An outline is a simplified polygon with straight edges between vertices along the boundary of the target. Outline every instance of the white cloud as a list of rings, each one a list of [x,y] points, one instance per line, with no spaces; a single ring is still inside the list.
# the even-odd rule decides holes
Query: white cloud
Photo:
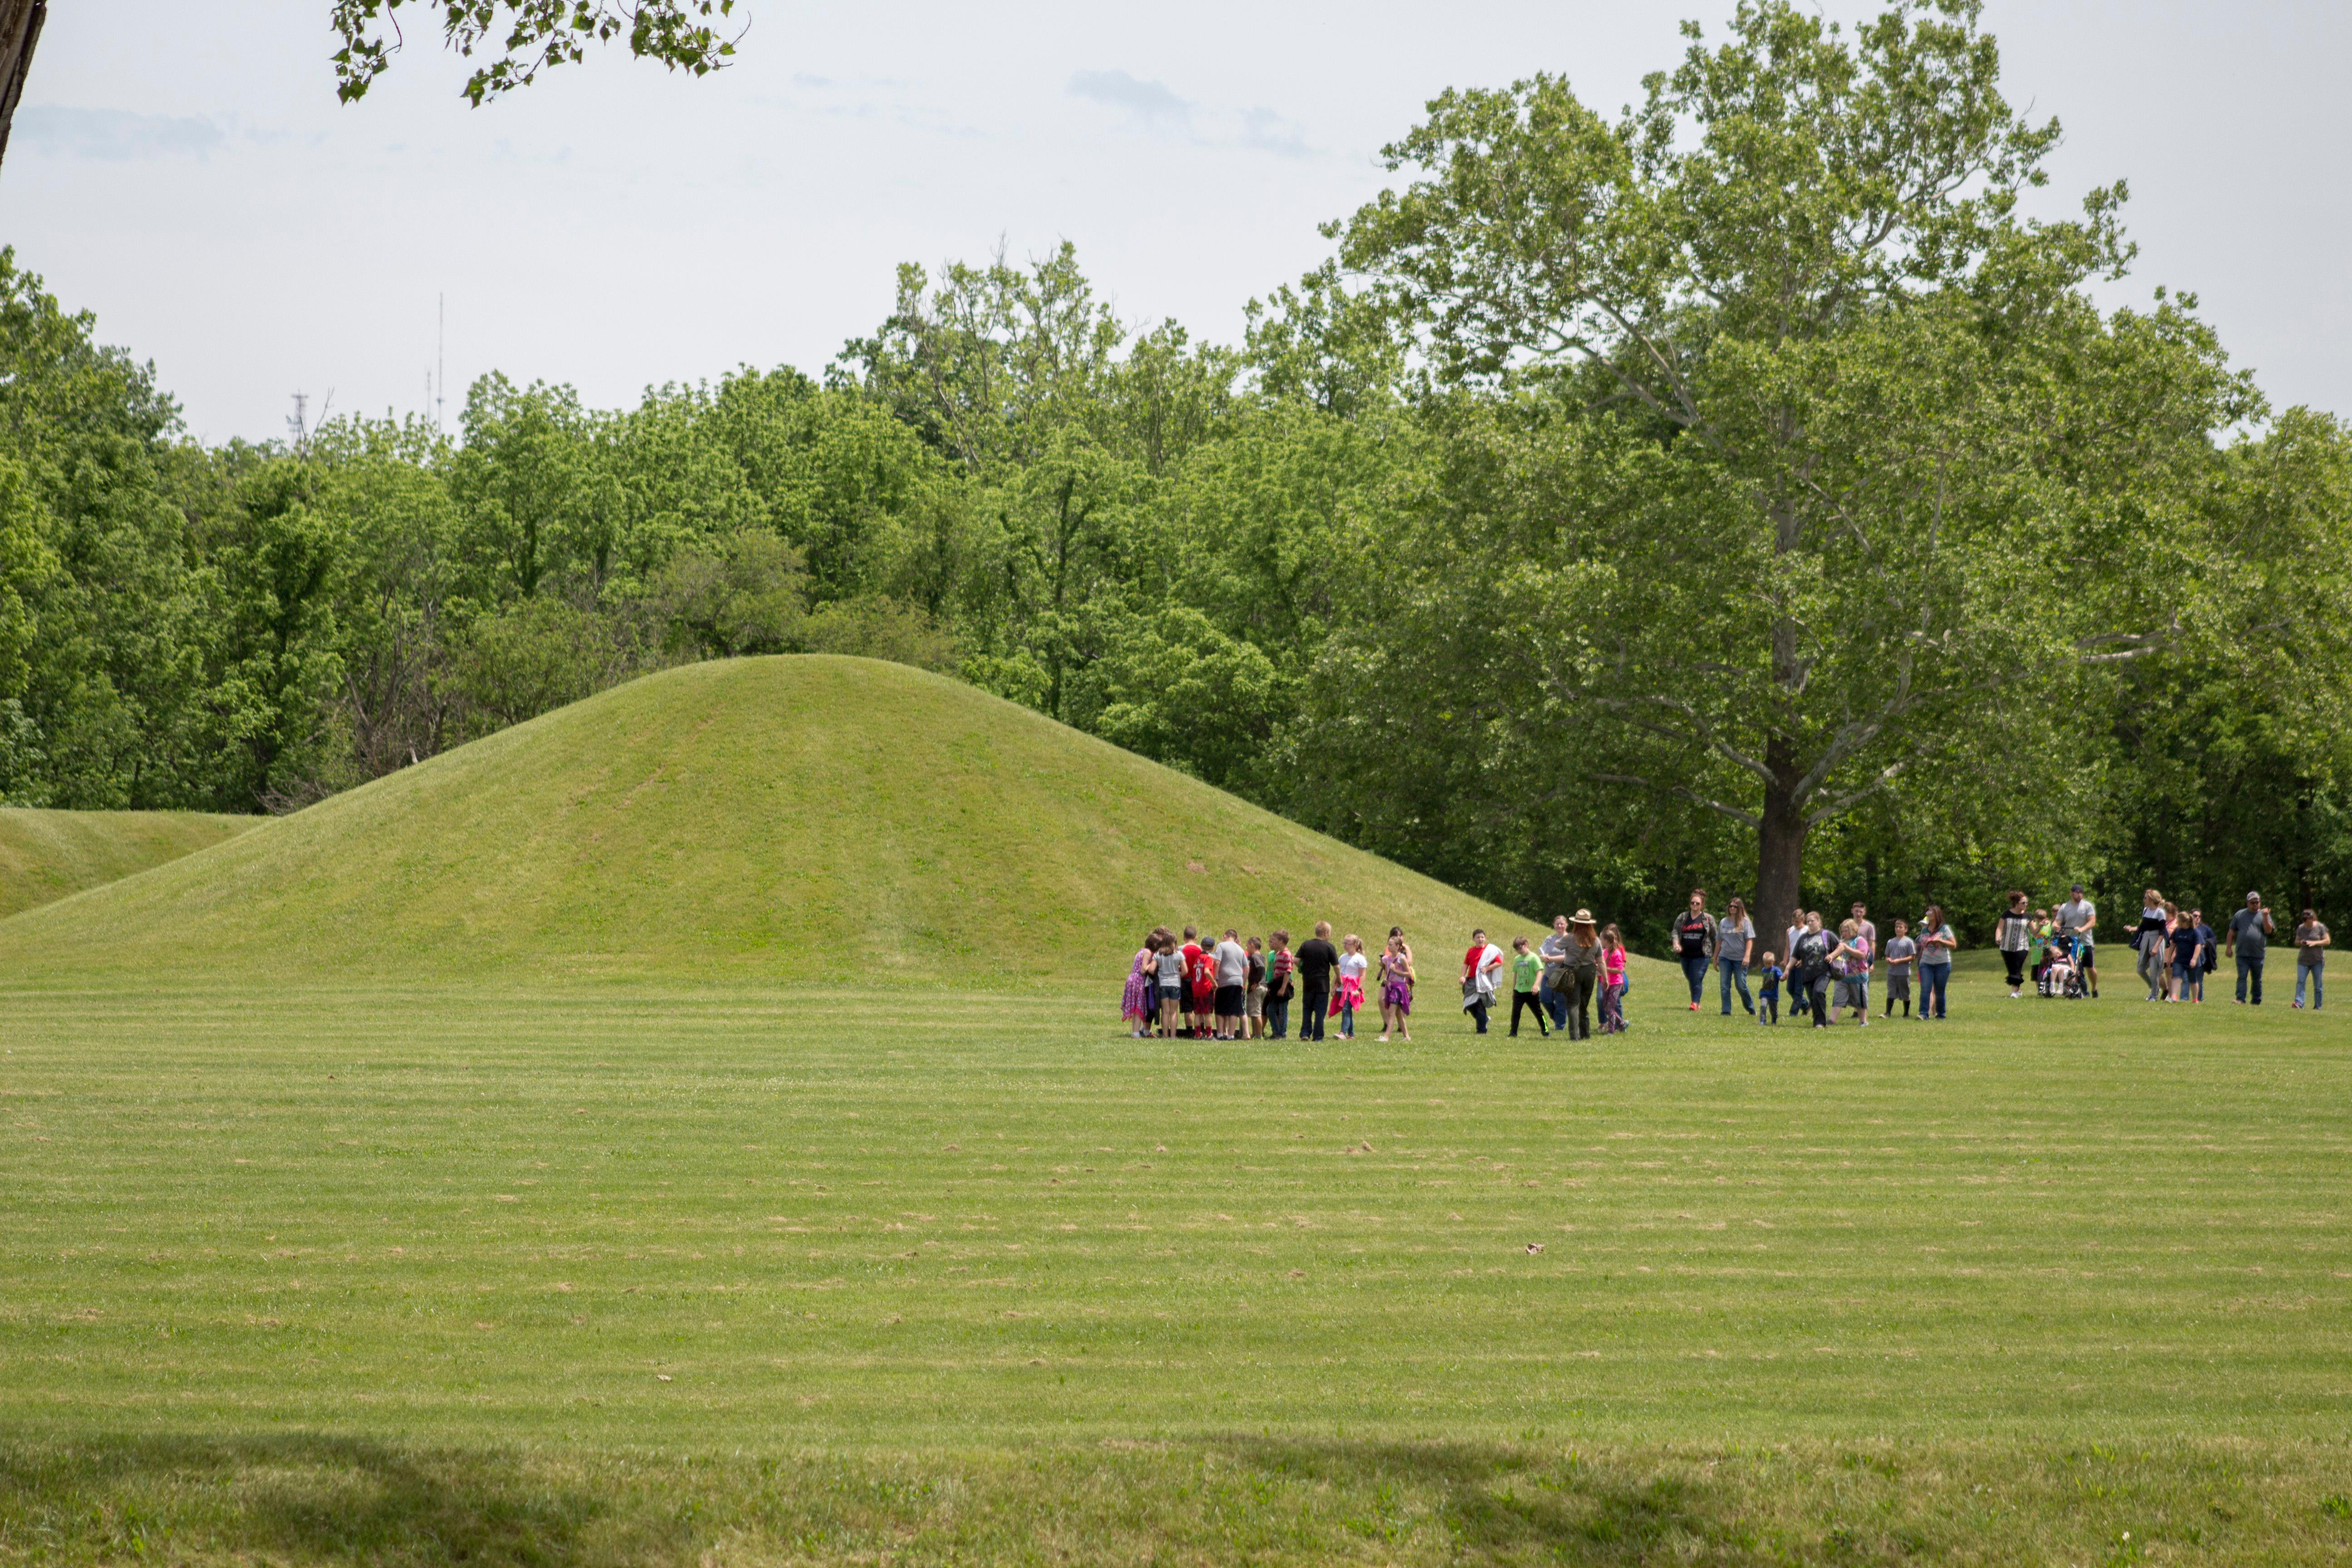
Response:
[[[13,136],[19,143],[54,154],[118,162],[191,155],[200,159],[225,143],[225,133],[208,118],[150,115],[118,110],[39,105],[20,110],[14,121]]]
[[[1150,121],[1182,123],[1189,120],[1193,106],[1160,81],[1140,79],[1123,70],[1079,70],[1069,79],[1068,89],[1072,95],[1122,109]]]

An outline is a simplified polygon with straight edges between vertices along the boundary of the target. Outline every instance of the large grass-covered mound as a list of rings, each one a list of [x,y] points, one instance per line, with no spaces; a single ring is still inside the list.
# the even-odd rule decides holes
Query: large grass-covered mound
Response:
[[[262,818],[193,812],[97,811],[0,808],[0,918],[115,880],[212,846],[257,825]]]
[[[1533,929],[1492,907],[971,687],[901,666],[847,658],[794,657],[711,662],[654,675],[448,753],[147,873],[0,922],[0,966],[34,984],[100,975],[234,982],[257,975],[415,980],[624,978],[1000,988],[1037,981],[1091,980],[1115,991],[1140,936],[1155,921],[1297,932],[1319,917],[1370,936],[1402,923],[1450,984],[1452,952],[1473,925]]]

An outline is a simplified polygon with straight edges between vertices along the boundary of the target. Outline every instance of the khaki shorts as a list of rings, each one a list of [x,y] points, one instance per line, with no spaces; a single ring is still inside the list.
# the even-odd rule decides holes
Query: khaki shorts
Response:
[[[1262,984],[1249,987],[1245,998],[1245,1015],[1251,1017],[1262,1017],[1267,987]]]

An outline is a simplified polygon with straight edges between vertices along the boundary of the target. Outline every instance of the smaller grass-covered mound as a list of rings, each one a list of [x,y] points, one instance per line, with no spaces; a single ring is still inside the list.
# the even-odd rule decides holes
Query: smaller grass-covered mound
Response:
[[[1472,925],[1533,931],[1531,923],[969,686],[905,667],[848,658],[795,657],[714,661],[647,677],[387,777],[145,875],[0,922],[0,965],[35,984],[115,975],[164,983],[270,976],[415,981],[623,979],[904,985],[916,1006],[924,990],[1090,981],[1114,996],[1139,938],[1155,921],[1259,933],[1286,923],[1300,941],[1318,916],[1373,941],[1397,923],[1412,936],[1438,995],[1451,991],[1454,958]]]
[[[258,825],[264,818],[191,812],[97,811],[0,808],[0,918],[127,877],[218,843]]]

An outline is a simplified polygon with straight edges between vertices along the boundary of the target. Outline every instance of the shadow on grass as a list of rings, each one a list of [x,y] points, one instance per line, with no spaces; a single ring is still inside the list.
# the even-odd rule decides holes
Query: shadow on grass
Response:
[[[1706,1479],[1705,1463],[1685,1468],[1652,1459],[1636,1465],[1613,1457],[1593,1460],[1564,1448],[1540,1452],[1506,1445],[1452,1442],[1395,1442],[1241,1438],[1224,1445],[1235,1462],[1264,1473],[1297,1477],[1374,1505],[1344,1520],[1352,1531],[1377,1541],[1399,1542],[1427,1523],[1471,1561],[1590,1563],[1748,1560],[1783,1532],[1754,1516],[1739,1489]],[[1926,1542],[1906,1539],[1889,1543],[1908,1553]],[[1850,1531],[1841,1544],[1859,1544]]]
[[[553,1465],[524,1465],[494,1452],[415,1449],[348,1436],[274,1435],[227,1438],[142,1437],[0,1445],[0,1559],[13,1547],[70,1558],[176,1560],[213,1552],[287,1560],[543,1568],[570,1564],[684,1560],[693,1550],[692,1506],[653,1509],[649,1500]]]

